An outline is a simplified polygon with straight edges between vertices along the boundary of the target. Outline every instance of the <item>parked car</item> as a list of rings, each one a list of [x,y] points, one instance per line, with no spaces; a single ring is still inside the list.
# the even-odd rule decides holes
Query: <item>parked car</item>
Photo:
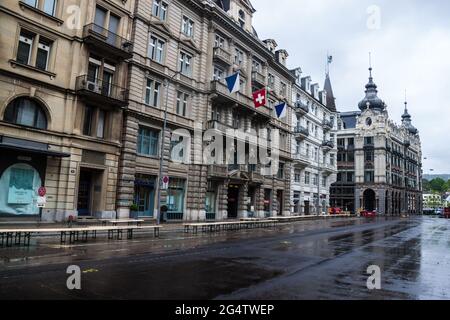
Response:
[[[363,217],[370,218],[375,218],[377,216],[377,212],[375,210],[373,211],[369,211],[365,210],[361,212],[361,216]]]
[[[435,208],[434,215],[440,216],[443,215],[444,211],[442,208],[437,208],[436,210]]]

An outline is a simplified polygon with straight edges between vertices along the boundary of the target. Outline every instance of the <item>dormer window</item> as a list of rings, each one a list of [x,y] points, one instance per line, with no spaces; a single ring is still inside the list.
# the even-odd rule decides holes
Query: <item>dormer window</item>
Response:
[[[243,10],[239,10],[239,23],[241,27],[241,28],[245,28],[245,23],[246,19],[245,12]]]

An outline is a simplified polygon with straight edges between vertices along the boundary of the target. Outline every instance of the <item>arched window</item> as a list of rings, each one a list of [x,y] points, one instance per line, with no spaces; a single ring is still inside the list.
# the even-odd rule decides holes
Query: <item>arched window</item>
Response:
[[[47,119],[45,114],[41,106],[36,101],[29,98],[17,98],[8,105],[4,116],[4,120],[11,123],[33,127],[40,129],[47,129]]]

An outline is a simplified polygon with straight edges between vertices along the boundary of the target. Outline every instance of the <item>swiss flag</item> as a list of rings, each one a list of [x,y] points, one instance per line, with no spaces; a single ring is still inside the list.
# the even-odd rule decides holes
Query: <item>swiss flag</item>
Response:
[[[258,108],[266,105],[266,100],[267,92],[265,88],[264,88],[253,93],[253,97],[255,108]]]

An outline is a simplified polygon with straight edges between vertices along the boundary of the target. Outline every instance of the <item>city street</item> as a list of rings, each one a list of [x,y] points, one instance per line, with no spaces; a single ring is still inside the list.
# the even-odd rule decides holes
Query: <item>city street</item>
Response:
[[[102,236],[97,241],[71,247],[59,245],[56,239],[40,239],[29,248],[0,248],[0,299],[256,299],[450,299],[450,275],[450,220],[414,216],[413,218],[343,219],[312,221],[281,225],[274,228],[217,234],[186,235],[180,232],[163,232],[160,239],[138,237],[132,241],[108,241]],[[66,270],[70,264],[82,267],[81,290],[68,290],[66,286],[67,277]],[[371,264],[381,267],[381,290],[368,290],[366,284],[368,278],[367,269]]]

